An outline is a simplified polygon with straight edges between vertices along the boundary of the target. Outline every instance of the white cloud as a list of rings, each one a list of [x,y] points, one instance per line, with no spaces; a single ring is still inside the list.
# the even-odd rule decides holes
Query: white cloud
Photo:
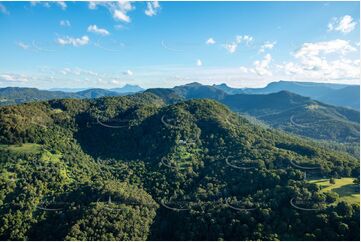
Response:
[[[90,25],[89,27],[88,25],[87,31],[90,32],[105,36],[110,34],[108,30],[100,28],[99,28],[95,25]]]
[[[91,1],[90,3],[89,1],[88,7],[89,9],[94,10],[97,8],[97,3],[93,1]]]
[[[260,76],[266,76],[264,75],[271,76],[272,76],[272,71],[271,73],[270,68],[269,66],[272,59],[271,55],[270,54],[266,54],[268,55],[264,56],[263,60],[259,61],[258,60],[254,62],[254,68],[250,71]]]
[[[262,45],[261,46],[259,50],[259,53],[264,53],[266,49],[273,49],[276,44],[276,41],[270,42],[268,41],[266,42]]]
[[[67,4],[63,1],[58,1],[55,3],[59,5],[58,6],[64,10],[67,8]]]
[[[199,58],[196,62],[197,67],[198,66],[202,66],[203,64],[201,60]]]
[[[158,14],[160,7],[159,2],[157,1],[153,1],[151,2],[147,2],[147,9],[145,10],[145,14],[148,16],[154,16]]]
[[[286,62],[279,66],[279,69],[285,72],[285,74],[296,78],[303,79],[320,81],[325,80],[347,81],[359,79],[360,77],[360,66],[359,59],[353,60],[346,56],[348,53],[356,51],[356,48],[351,45],[349,41],[336,39],[331,41],[311,43],[304,43],[300,49],[295,54],[294,52],[295,61]]]
[[[5,5],[0,2],[0,12],[3,14],[9,14],[9,12],[5,6]]]
[[[20,48],[25,49],[23,50],[29,49],[30,46],[29,45],[22,42],[18,42],[17,44]]]
[[[119,85],[125,83],[121,80],[117,79],[113,79],[109,82],[112,84]]]
[[[249,67],[249,68],[244,66],[240,66],[239,69],[242,74],[245,74],[252,73],[262,77],[267,76],[272,76],[273,74],[271,71],[270,66],[271,60],[272,62],[272,57],[270,54],[266,54],[263,58],[262,60],[257,60],[253,62],[253,67]]]
[[[67,8],[67,4],[63,1],[45,2],[47,1],[32,1],[31,0],[30,5],[33,6],[39,5],[47,8],[50,8],[51,4],[54,4],[58,6],[63,10],[65,10]]]
[[[360,60],[354,60],[343,58],[336,60],[331,61],[321,58],[319,60],[314,62],[311,66],[304,63],[299,63],[289,62],[282,65],[280,67],[287,75],[292,76],[298,79],[303,79],[320,81],[325,80],[335,80],[339,81],[342,80],[346,82],[352,80],[360,80]]]
[[[234,53],[236,50],[238,46],[236,43],[233,43],[229,44],[224,44],[223,47],[230,53]]]
[[[237,36],[236,37],[236,43],[239,44],[243,42],[245,42],[247,45],[253,41],[253,37],[248,35],[243,35],[245,36],[239,35]]]
[[[128,23],[132,21],[128,15],[128,12],[134,9],[133,5],[128,1],[119,1],[117,2],[90,2],[88,6],[89,9],[94,10],[99,6],[105,7],[110,12],[112,16],[115,20],[122,21]]]
[[[40,5],[45,7],[50,8],[50,6],[49,2],[45,2],[35,1],[30,1],[30,5],[33,6]]]
[[[65,75],[70,75],[81,76],[79,75],[90,77],[88,76],[94,77],[98,77],[99,74],[93,71],[84,69],[78,67],[72,68],[67,67],[58,71],[60,74]],[[46,73],[49,73],[49,70],[45,70]]]
[[[66,27],[70,27],[71,25],[70,21],[68,20],[61,20],[59,24],[60,24],[60,26]]]
[[[213,37],[209,38],[206,42],[207,45],[213,45],[217,42],[212,38]]]
[[[307,58],[321,54],[328,54],[332,53],[341,54],[343,55],[349,52],[356,51],[356,48],[355,48],[351,45],[349,41],[338,39],[334,40],[322,42],[310,43],[304,43],[300,49],[296,51],[297,52],[293,55],[297,58]]]
[[[126,15],[126,13],[120,10],[115,10],[113,14],[113,16],[115,19],[123,21],[129,23],[130,21],[130,17]]]
[[[118,25],[114,25],[114,28],[118,30],[124,29],[125,27],[125,26],[121,24],[116,24]]]
[[[0,77],[0,81],[11,82],[28,82],[29,80],[29,78],[24,75],[18,74],[1,74]]]
[[[241,36],[243,35],[237,35],[234,42],[222,45],[228,52],[232,54],[232,53],[236,52],[236,51],[238,47],[241,43],[245,43],[247,46],[255,39],[251,36],[247,35]]]
[[[240,69],[241,72],[244,73],[248,73],[248,68],[247,68],[243,66],[241,66]]]
[[[357,23],[353,21],[353,19],[351,16],[347,15],[344,16],[339,18],[333,18],[328,25],[328,31],[336,31],[344,33],[348,33],[353,31],[355,28]]]
[[[130,70],[126,70],[128,71],[124,71],[123,74],[128,76],[132,76],[133,74],[134,73]]]
[[[67,36],[66,37],[60,38],[57,39],[57,43],[61,45],[71,45],[76,47],[86,45],[88,44],[90,39],[89,38],[88,36],[83,36],[79,38],[75,38]]]

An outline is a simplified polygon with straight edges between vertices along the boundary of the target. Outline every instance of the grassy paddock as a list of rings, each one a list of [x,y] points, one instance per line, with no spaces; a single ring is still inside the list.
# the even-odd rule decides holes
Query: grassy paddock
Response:
[[[345,177],[340,179],[335,179],[335,184],[331,184],[328,179],[323,179],[311,180],[308,182],[319,185],[321,187],[321,191],[326,192],[333,191],[331,192],[336,192],[339,196],[339,201],[343,201],[354,204],[360,204],[360,198],[359,187],[358,185],[353,183],[354,179],[354,178]]]
[[[19,153],[36,154],[40,152],[41,150],[41,145],[33,143],[23,143],[25,144],[17,145],[1,145],[0,148],[2,149],[6,149],[10,151],[10,152]]]

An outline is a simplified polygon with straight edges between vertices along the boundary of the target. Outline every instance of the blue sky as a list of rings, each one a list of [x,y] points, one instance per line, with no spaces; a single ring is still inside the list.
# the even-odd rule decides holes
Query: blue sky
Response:
[[[42,88],[69,87],[118,87],[127,84],[137,84],[144,87],[169,87],[195,81],[206,84],[225,83],[237,87],[256,87],[263,86],[272,81],[287,80],[345,83],[355,84],[359,82],[360,73],[359,2],[125,2],[116,2],[0,2],[0,50],[2,57],[0,61],[0,86],[26,86]]]

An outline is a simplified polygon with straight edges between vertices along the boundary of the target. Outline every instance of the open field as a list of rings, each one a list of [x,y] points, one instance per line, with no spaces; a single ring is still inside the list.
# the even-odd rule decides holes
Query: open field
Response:
[[[0,149],[5,149],[11,151],[9,152],[20,153],[35,154],[40,152],[41,146],[42,145],[31,143],[23,143],[25,144],[17,145],[0,145]]]
[[[326,179],[310,180],[310,183],[316,184],[320,186],[322,189],[321,191],[326,192],[331,191],[335,192],[340,196],[339,200],[354,204],[360,204],[360,198],[359,189],[358,185],[353,183],[354,179],[354,178],[345,177],[340,179],[335,179],[335,184],[331,184],[328,179]]]

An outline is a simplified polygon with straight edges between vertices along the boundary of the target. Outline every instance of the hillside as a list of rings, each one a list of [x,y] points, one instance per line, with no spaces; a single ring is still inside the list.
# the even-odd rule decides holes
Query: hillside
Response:
[[[288,132],[316,139],[332,141],[358,143],[359,139],[359,112],[350,109],[328,105],[313,100],[307,97],[302,96],[285,91],[265,95],[259,94],[239,94],[229,95],[221,90],[211,86],[205,86],[198,84],[179,86],[172,89],[150,89],[146,91],[160,96],[168,103],[172,103],[181,100],[200,98],[205,98],[214,99],[228,106],[233,111],[250,115],[260,120],[265,122],[275,128],[278,128]]]
[[[293,133],[316,139],[331,140],[342,142],[359,142],[359,112],[349,109],[327,105],[286,91],[282,91],[278,93],[263,95],[252,94],[254,95],[240,94],[228,96],[220,102],[229,106],[232,110],[243,113],[246,113],[269,124],[274,127]]]
[[[311,177],[359,177],[359,161],[346,154],[322,148],[315,143],[252,124],[216,101],[200,99],[166,105],[159,96],[148,92],[131,96],[81,100],[69,99],[25,104],[0,108],[0,139],[2,154],[0,161],[1,174],[0,179],[0,238],[4,240],[182,240],[359,240],[359,205],[340,201],[337,194],[321,191],[321,187],[304,180],[305,172]],[[303,212],[303,208],[313,212]]]
[[[267,94],[274,93],[282,91],[287,91],[307,97],[309,97],[312,99],[323,102],[327,104],[360,110],[360,86],[356,85],[349,85],[326,83],[302,82],[286,81],[270,82],[266,87],[262,88],[234,88],[230,87],[225,84],[217,85],[212,86],[229,94]]]
[[[346,107],[355,109],[356,110],[360,110],[360,90],[359,86],[349,86],[343,88],[331,91],[331,92],[321,96],[315,99],[322,102],[333,105]]]
[[[116,92],[98,88],[99,89],[89,89],[82,91],[76,92],[76,94],[83,98],[96,98],[108,96],[117,96],[120,94]]]
[[[219,100],[223,99],[226,95],[226,93],[210,86],[199,84],[201,83],[190,83],[188,84],[174,87],[173,90],[181,97],[185,99],[191,99],[208,98],[212,99]]]
[[[72,93],[67,93],[59,91],[51,91],[41,90],[34,88],[26,88],[12,87],[8,87],[6,88],[0,88],[0,106],[7,105],[12,105],[27,102],[33,101],[46,100],[60,98],[79,98],[78,94]]]
[[[144,91],[145,90],[141,87],[137,85],[133,85],[127,84],[122,87],[120,88],[112,88],[108,90],[113,91],[119,93],[124,93],[122,94],[129,93],[135,93]]]
[[[0,88],[0,106],[12,105],[29,102],[55,99],[70,98],[75,98],[79,99],[88,98],[96,98],[108,96],[120,96],[132,94],[145,90],[136,85],[125,85],[124,87],[111,89],[91,88],[83,90],[73,89],[63,89],[45,90],[41,90],[34,88],[26,88],[14,87]]]

